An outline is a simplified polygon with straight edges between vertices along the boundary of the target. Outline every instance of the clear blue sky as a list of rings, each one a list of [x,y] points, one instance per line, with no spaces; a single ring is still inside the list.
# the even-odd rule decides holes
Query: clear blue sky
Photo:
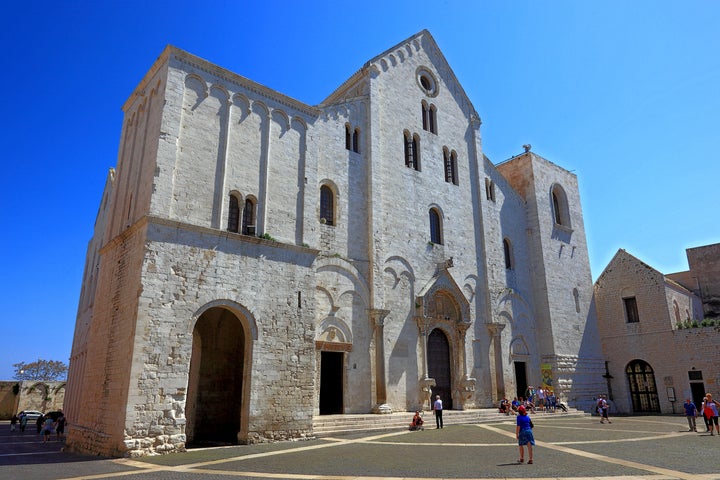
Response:
[[[31,1],[6,3],[0,21],[0,46],[2,53],[0,142],[3,166],[0,176],[1,327],[5,338],[0,349],[0,379],[11,379],[13,363],[41,358],[68,362],[86,252],[108,169],[116,164],[124,101],[168,43],[311,105],[318,103],[371,58],[426,27],[431,32],[483,120],[482,131],[485,152],[495,164],[521,152],[523,143],[532,143],[533,151],[578,174],[594,280],[620,247],[665,273],[687,270],[685,248],[720,242],[718,219],[720,164],[717,155],[720,127],[720,2],[712,1],[425,1],[182,1]]]

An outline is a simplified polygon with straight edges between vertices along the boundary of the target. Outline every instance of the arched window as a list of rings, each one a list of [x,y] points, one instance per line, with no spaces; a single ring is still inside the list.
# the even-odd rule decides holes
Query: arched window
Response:
[[[435,106],[431,104],[429,108],[428,115],[428,130],[432,133],[437,134],[437,119],[436,115],[437,111]]]
[[[239,198],[234,194],[230,194],[229,200],[228,223],[227,230],[231,232],[238,233],[239,229],[240,217]]]
[[[490,178],[486,178],[485,181],[486,196],[487,200],[493,201],[494,203],[495,199],[495,188],[494,183]]]
[[[569,207],[566,194],[563,188],[559,184],[554,184],[551,190],[551,194],[552,204],[554,223],[567,228],[571,228]]]
[[[434,208],[429,210],[429,220],[430,226],[431,242],[435,244],[442,244],[442,233],[440,215],[438,211]]]
[[[504,238],[503,241],[504,254],[505,264],[505,269],[511,270],[514,268],[513,261],[513,257],[512,246],[510,242],[507,238]]]
[[[634,360],[627,365],[626,370],[630,393],[632,399],[633,409],[634,413],[639,413],[660,412],[660,408],[653,368],[646,362],[642,360]]]
[[[256,235],[256,226],[255,222],[256,210],[256,206],[255,202],[251,198],[247,198],[244,205],[242,223],[242,234],[247,235]]]
[[[352,137],[351,128],[349,124],[345,124],[345,146],[347,150],[351,150],[352,148]]]
[[[320,191],[320,222],[327,225],[334,225],[334,196],[333,191],[326,185],[322,185]]]
[[[573,291],[573,296],[575,301],[576,313],[580,313],[580,296],[579,292],[577,288],[574,288]]]
[[[358,153],[359,153],[359,142],[360,130],[359,128],[355,128],[352,139],[352,151]]]
[[[419,171],[420,170],[419,147],[419,138],[416,134],[411,136],[409,132],[405,131],[404,136],[404,145],[405,163],[406,167],[412,168]]]
[[[448,181],[455,185],[459,185],[457,170],[457,153],[453,150],[450,154],[450,177]]]
[[[426,102],[422,100],[421,104],[422,116],[422,126],[423,130],[427,131],[428,129],[428,107]]]
[[[676,301],[674,299],[673,301],[673,307],[675,318],[676,323],[680,323],[681,321],[681,319],[679,307]]]

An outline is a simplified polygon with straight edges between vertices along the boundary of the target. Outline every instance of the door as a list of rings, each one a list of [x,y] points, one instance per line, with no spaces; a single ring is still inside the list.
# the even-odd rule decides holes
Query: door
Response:
[[[344,352],[331,352],[321,351],[321,358],[320,395],[320,415],[343,414],[343,376]]]
[[[433,402],[435,398],[435,395],[439,395],[443,403],[443,409],[452,409],[452,385],[450,355],[449,343],[446,334],[439,329],[435,329],[430,334],[428,338],[428,371],[429,377],[434,379],[437,384],[433,388]]]
[[[515,395],[518,399],[525,396],[528,387],[527,383],[526,364],[525,362],[517,362],[517,361],[513,363],[515,368],[516,390],[516,395]]]
[[[660,408],[653,368],[647,363],[641,360],[634,360],[626,366],[626,371],[633,408],[634,413],[660,413]]]

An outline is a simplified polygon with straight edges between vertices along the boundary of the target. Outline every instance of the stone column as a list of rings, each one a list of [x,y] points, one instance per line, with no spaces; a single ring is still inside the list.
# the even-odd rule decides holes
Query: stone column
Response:
[[[387,396],[385,370],[384,341],[384,320],[389,313],[389,310],[375,309],[369,309],[369,318],[373,329],[373,333],[375,341],[375,378],[376,404],[373,408],[373,413],[392,413],[392,407],[387,404]]]
[[[501,333],[505,326],[505,324],[499,323],[490,323],[486,325],[492,339],[491,344],[493,348],[493,356],[495,375],[494,381],[496,389],[494,393],[496,397],[492,401],[500,401],[505,395],[504,375],[502,361],[502,356]]]

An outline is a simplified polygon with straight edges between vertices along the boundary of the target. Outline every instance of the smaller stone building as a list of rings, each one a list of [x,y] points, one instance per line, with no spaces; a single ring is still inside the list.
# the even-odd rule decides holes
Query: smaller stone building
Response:
[[[718,298],[716,286],[720,277],[714,269],[718,265],[720,245],[712,245],[687,250],[691,270],[665,275],[622,249],[618,251],[594,284],[594,293],[603,352],[607,366],[607,390],[618,411],[622,413],[680,413],[685,398],[691,398],[699,405],[705,392],[717,392],[720,381],[720,324],[706,314],[713,309],[713,299]]]

